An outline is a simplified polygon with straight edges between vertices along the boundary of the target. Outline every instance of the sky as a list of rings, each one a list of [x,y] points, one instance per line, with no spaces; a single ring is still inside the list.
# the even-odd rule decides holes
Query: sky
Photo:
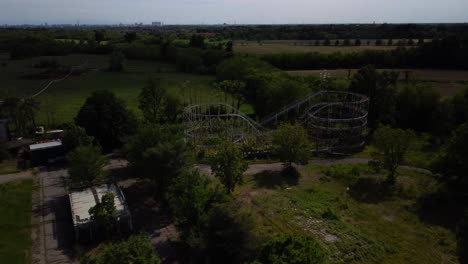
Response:
[[[313,24],[344,23],[416,23],[439,23],[468,22],[468,0],[320,0],[182,0],[14,0],[0,0],[0,24],[74,24],[78,21],[82,24],[109,24],[142,22],[146,24],[155,21],[160,21],[166,24],[217,24],[222,23],[235,24]]]

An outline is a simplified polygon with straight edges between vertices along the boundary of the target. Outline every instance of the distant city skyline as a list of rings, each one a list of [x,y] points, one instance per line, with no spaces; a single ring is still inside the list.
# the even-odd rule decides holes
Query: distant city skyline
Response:
[[[155,21],[160,21],[166,24],[317,24],[344,23],[463,23],[468,22],[468,0],[463,0],[353,0],[331,0],[327,1],[307,0],[291,0],[287,1],[267,0],[177,0],[170,1],[154,0],[85,0],[75,1],[53,0],[0,0],[0,24],[76,24],[78,20],[82,24],[128,24],[139,23],[150,24]]]

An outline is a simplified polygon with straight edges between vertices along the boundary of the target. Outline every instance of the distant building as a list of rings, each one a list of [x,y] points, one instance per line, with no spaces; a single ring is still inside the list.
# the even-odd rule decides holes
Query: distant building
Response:
[[[10,139],[9,124],[7,119],[0,119],[0,142],[2,142],[9,141]]]
[[[113,184],[105,184],[99,186],[91,187],[78,192],[73,192],[69,193],[70,204],[76,240],[85,241],[93,239],[93,233],[96,233],[95,224],[90,218],[89,209],[101,201],[103,196],[108,193],[114,193],[114,201],[117,212],[117,218],[118,220],[117,227],[119,231],[131,231],[133,227],[131,215],[126,202],[125,197],[120,188]]]
[[[164,24],[161,22],[156,21],[158,22],[152,22],[152,24],[151,25],[156,27],[160,27]]]
[[[29,152],[31,164],[32,167],[50,164],[50,163],[54,163],[65,158],[65,152],[62,143],[59,139],[50,141],[29,145]]]

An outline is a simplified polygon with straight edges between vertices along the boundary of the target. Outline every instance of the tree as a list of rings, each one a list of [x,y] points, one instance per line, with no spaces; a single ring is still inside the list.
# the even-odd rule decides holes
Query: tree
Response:
[[[163,111],[166,121],[172,123],[177,121],[178,116],[182,111],[183,104],[182,103],[180,98],[172,94],[167,94],[165,98],[165,102]]]
[[[231,40],[227,42],[226,45],[226,52],[228,52],[232,53],[233,51],[233,41]]]
[[[87,264],[159,264],[161,261],[158,255],[154,252],[152,243],[148,235],[144,234],[130,236],[128,239],[112,244],[106,244],[93,251],[93,254],[89,253],[80,259],[80,263]]]
[[[114,198],[115,198],[113,193],[108,193],[103,195],[100,202],[99,202],[94,206],[89,209],[90,219],[100,227],[105,229],[108,235],[112,230],[115,225],[117,218],[117,210],[115,204]]]
[[[463,193],[467,193],[468,182],[468,178],[466,173],[468,170],[468,123],[465,123],[455,130],[446,147],[443,154],[439,159],[434,166],[436,171],[442,173],[446,182],[452,190],[458,190]]]
[[[103,168],[106,163],[106,159],[102,156],[99,148],[91,145],[85,146],[79,146],[67,156],[70,165],[69,168],[69,174],[73,185],[80,187],[85,187],[101,181],[105,178],[106,174],[104,173]]]
[[[372,66],[368,65],[360,69],[353,77],[350,84],[349,89],[352,92],[363,94],[369,97],[369,127],[374,128],[380,123],[389,124],[393,123],[394,119],[396,88],[395,89],[397,83],[399,74],[396,72],[386,72],[380,73]]]
[[[134,133],[138,123],[134,114],[129,110],[128,110],[123,100],[119,99],[111,92],[105,90],[103,91],[95,91],[91,96],[87,98],[84,104],[79,111],[75,119],[76,125],[83,127],[88,135],[95,137],[104,150],[110,150],[121,145],[124,139]]]
[[[291,168],[293,162],[298,163],[307,163],[312,151],[312,147],[308,137],[307,131],[299,124],[291,125],[292,124],[283,123],[279,127],[273,136],[273,141],[275,152],[281,161],[285,163],[285,168]]]
[[[193,34],[190,39],[190,45],[191,47],[204,48],[205,46],[205,37],[203,35],[197,34]]]
[[[374,132],[373,141],[377,151],[373,153],[374,158],[382,161],[384,168],[388,170],[389,174],[387,180],[389,184],[394,184],[396,179],[396,168],[403,163],[405,154],[409,149],[414,138],[414,133],[410,130],[404,130],[400,129],[392,128],[388,126],[381,126]]]
[[[193,247],[196,247],[201,234],[201,221],[208,211],[216,204],[226,202],[228,198],[221,186],[218,182],[202,174],[196,170],[185,170],[175,180],[170,186],[167,194],[167,198],[175,219],[177,228],[180,233],[182,241],[186,242]]]
[[[154,183],[158,185],[162,194],[170,184],[184,169],[188,168],[191,162],[191,156],[187,145],[184,139],[183,131],[180,126],[170,125],[164,125],[148,124],[141,127],[134,136],[130,137],[125,147],[126,154],[131,166],[135,171],[139,177],[144,177],[152,179]]]
[[[325,255],[320,245],[313,239],[306,237],[294,235],[288,235],[274,238],[264,245],[260,251],[260,255],[257,261],[261,263],[282,264],[315,264],[326,263]]]
[[[238,146],[233,143],[228,142],[224,142],[221,146],[217,153],[212,157],[211,164],[211,169],[214,175],[219,178],[229,193],[233,192],[236,185],[238,184],[242,184],[243,180],[243,174],[246,170],[248,166],[244,159],[243,153],[241,151]]]
[[[360,39],[356,39],[355,42],[355,46],[361,46],[361,40]]]
[[[468,211],[466,211],[465,214],[464,218],[461,220],[457,226],[456,234],[457,240],[457,249],[460,262],[462,264],[468,263]]]
[[[157,123],[161,121],[162,117],[162,112],[164,107],[166,92],[166,90],[161,86],[159,78],[155,81],[151,78],[149,78],[146,85],[142,89],[139,95],[139,107],[143,114],[146,121],[152,123]]]
[[[115,49],[111,54],[109,58],[109,70],[114,71],[123,71],[125,62],[125,57],[123,53],[119,50]]]
[[[77,147],[81,145],[90,145],[93,143],[94,139],[93,137],[87,135],[85,129],[75,125],[73,124],[71,125],[65,129],[64,135],[62,139],[62,143],[66,152],[67,151],[68,152],[73,150]]]
[[[235,105],[234,105],[238,111],[239,110],[241,105],[245,100],[245,86],[246,86],[244,82],[236,80],[225,80],[221,82],[216,84],[215,85],[215,89],[219,90],[220,91],[224,94],[224,102],[227,103],[227,99],[229,94],[236,100]]]
[[[94,33],[95,37],[95,41],[99,43],[104,40],[104,32],[100,30],[95,30]]]
[[[253,238],[252,231],[254,224],[250,215],[239,210],[239,207],[232,202],[220,204],[215,204],[211,210],[209,210],[203,220],[202,236],[203,248],[205,259],[202,263],[243,263],[254,254],[254,246],[252,242]]]
[[[130,43],[134,42],[137,38],[137,33],[135,32],[126,32],[124,36],[125,41],[129,43]]]

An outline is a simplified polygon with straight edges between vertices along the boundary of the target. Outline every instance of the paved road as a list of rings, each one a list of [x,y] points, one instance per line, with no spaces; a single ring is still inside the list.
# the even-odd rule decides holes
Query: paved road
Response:
[[[33,242],[32,251],[32,264],[38,264],[61,263],[79,263],[75,258],[73,249],[74,245],[74,234],[67,193],[64,182],[68,175],[67,170],[62,169],[58,170],[45,170],[37,174],[34,178],[36,187],[33,193],[33,210],[32,221],[33,229],[32,236]]]

